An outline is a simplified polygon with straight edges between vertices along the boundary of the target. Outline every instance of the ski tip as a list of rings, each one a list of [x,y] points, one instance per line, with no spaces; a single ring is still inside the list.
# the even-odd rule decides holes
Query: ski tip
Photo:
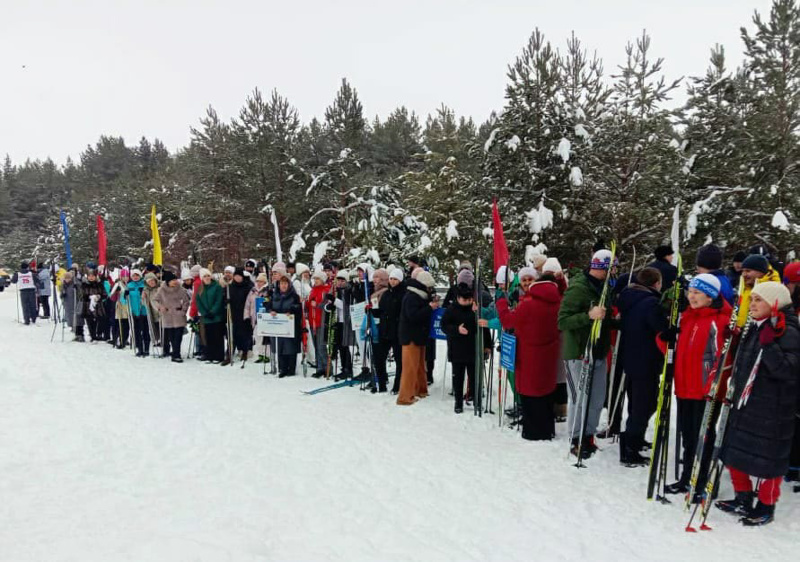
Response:
[[[712,528],[705,523],[700,526],[700,530],[705,531],[710,531],[714,529]]]

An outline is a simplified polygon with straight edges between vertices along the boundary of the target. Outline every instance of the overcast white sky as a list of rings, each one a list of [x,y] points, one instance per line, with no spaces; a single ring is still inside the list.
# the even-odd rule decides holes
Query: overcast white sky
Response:
[[[161,138],[172,151],[188,142],[190,125],[195,125],[210,103],[226,120],[235,115],[254,86],[266,92],[276,88],[298,108],[304,121],[323,114],[344,76],[357,88],[367,116],[384,115],[401,104],[425,116],[443,102],[480,122],[494,109],[502,109],[507,66],[521,50],[535,26],[555,45],[561,47],[572,30],[604,59],[607,74],[622,62],[625,43],[646,28],[653,38],[653,54],[664,57],[667,78],[704,74],[712,44],[724,44],[732,67],[741,60],[740,25],[750,26],[754,9],[768,15],[770,0],[549,0],[545,1],[365,0],[0,0],[0,155],[7,153],[16,161],[49,156],[62,163],[68,154],[74,157],[102,134],[121,135],[131,144],[143,136]]]

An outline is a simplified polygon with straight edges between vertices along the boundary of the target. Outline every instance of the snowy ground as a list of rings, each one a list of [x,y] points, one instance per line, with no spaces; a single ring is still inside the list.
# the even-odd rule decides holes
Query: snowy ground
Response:
[[[625,469],[617,463],[617,447],[607,446],[579,472],[567,458],[563,423],[555,443],[526,443],[514,431],[498,429],[496,417],[455,416],[437,380],[430,397],[411,407],[395,407],[393,396],[362,393],[355,387],[307,397],[299,391],[321,385],[315,379],[263,377],[259,367],[235,368],[137,358],[104,344],[60,343],[60,328],[51,344],[52,324],[29,328],[16,324],[14,291],[6,290],[0,300],[0,561],[155,561],[294,561],[435,561],[626,560],[761,559],[788,560],[796,556],[800,494],[785,493],[774,524],[764,529],[745,529],[721,513],[711,512],[712,533],[685,534],[682,509],[645,501],[645,469]]]

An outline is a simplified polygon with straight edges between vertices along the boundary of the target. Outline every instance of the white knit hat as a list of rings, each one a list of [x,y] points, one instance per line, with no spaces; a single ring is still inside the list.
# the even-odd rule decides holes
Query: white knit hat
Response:
[[[224,272],[233,274],[235,271],[235,267],[229,265],[224,268]]]
[[[130,273],[132,278],[133,275],[139,275],[141,278],[142,273],[140,269],[132,269]]]
[[[759,296],[772,307],[777,301],[777,308],[781,309],[792,304],[791,296],[787,288],[782,283],[769,281],[769,282],[756,283],[751,294]]]
[[[549,257],[545,262],[542,268],[543,273],[546,272],[558,273],[562,271],[561,265],[557,258],[553,257]]]
[[[533,267],[538,270],[541,269],[547,260],[547,256],[542,254],[535,254],[531,259]]]
[[[404,274],[401,268],[395,268],[393,269],[392,269],[389,275],[390,280],[391,279],[395,279],[399,281],[403,281],[404,277]]]
[[[508,269],[508,279],[506,279],[506,272],[507,268],[504,264],[498,268],[495,280],[497,284],[505,284],[506,282],[510,282],[514,280],[514,274],[513,270]]]
[[[309,267],[305,264],[298,262],[295,266],[296,273],[299,277],[300,276],[304,273],[310,272],[310,271]]]
[[[311,279],[320,279],[323,283],[327,280],[327,276],[324,270],[320,269],[315,269],[311,277],[313,278]]]
[[[517,276],[521,279],[524,277],[532,277],[535,281],[539,276],[536,270],[533,267],[528,266],[521,268]]]
[[[192,279],[192,274],[190,269],[182,269],[181,274],[181,278],[180,276],[181,281],[189,280]]]
[[[424,285],[429,288],[433,288],[435,283],[432,275],[428,272],[423,270],[416,276],[416,280]]]
[[[337,273],[335,278],[338,279],[349,280],[349,274],[347,270],[345,269],[340,269]]]
[[[201,268],[199,272],[199,276],[201,279],[205,277],[206,276],[212,276],[212,275],[211,271],[205,268]]]

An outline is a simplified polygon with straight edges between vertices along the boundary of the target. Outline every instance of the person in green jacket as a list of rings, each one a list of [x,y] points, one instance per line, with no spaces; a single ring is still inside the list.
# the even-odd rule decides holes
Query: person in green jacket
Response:
[[[584,458],[590,457],[598,449],[593,442],[605,400],[607,371],[606,357],[610,347],[611,319],[605,320],[602,324],[600,336],[592,351],[593,362],[590,367],[593,371],[590,399],[588,405],[581,401],[579,387],[584,354],[594,319],[606,319],[607,308],[598,305],[606,278],[612,273],[616,263],[611,264],[612,252],[603,249],[595,252],[588,270],[582,271],[572,279],[564,295],[558,317],[558,326],[563,335],[562,356],[566,364],[569,391],[567,426],[572,438],[572,453],[576,455],[579,447]],[[586,432],[582,432],[582,408],[586,408]]]
[[[201,269],[200,276],[202,282],[197,290],[196,302],[201,322],[204,327],[205,336],[206,362],[219,365],[225,358],[224,344],[225,319],[222,287],[212,277],[211,272],[207,269]]]

